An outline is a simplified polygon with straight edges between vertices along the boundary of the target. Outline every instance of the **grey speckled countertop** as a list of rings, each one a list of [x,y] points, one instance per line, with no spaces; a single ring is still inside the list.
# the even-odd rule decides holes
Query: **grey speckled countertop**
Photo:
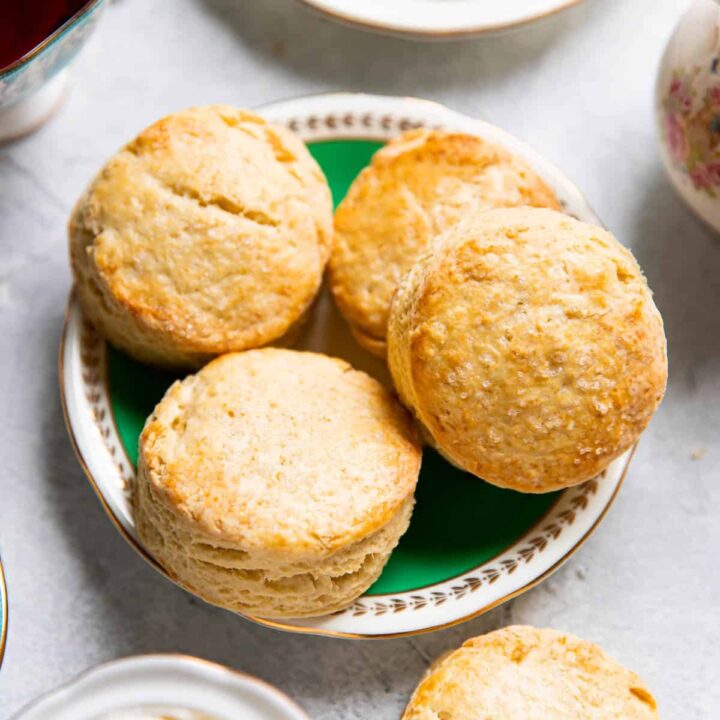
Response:
[[[429,661],[465,638],[511,622],[556,626],[596,641],[643,675],[660,699],[664,719],[707,720],[720,715],[720,240],[689,213],[666,181],[657,154],[651,95],[661,50],[687,0],[587,0],[572,11],[506,36],[447,44],[420,44],[368,34],[320,20],[289,0],[118,0],[109,7],[98,31],[74,68],[70,96],[52,121],[33,137],[0,148],[0,385],[2,472],[0,496],[0,545],[10,592],[11,624],[6,658],[0,674],[0,718],[8,718],[26,702],[93,664],[127,654],[176,650],[223,662],[268,679],[297,699],[316,720],[394,720]],[[69,282],[64,224],[74,201],[101,162],[136,131],[160,115],[187,105],[222,101],[251,106],[286,97],[332,90],[351,90],[424,96],[496,123],[529,142],[575,180],[609,228],[634,250],[645,270],[666,320],[672,376],[665,403],[642,441],[629,478],[609,516],[582,551],[557,574],[530,593],[474,621],[436,634],[391,641],[357,642],[287,635],[259,627],[197,602],[152,571],[125,544],[104,515],[73,455],[63,424],[57,391],[56,354]]]

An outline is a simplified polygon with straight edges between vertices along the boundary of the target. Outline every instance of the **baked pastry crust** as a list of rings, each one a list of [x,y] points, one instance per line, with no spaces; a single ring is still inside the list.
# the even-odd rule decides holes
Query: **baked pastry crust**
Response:
[[[330,285],[336,302],[360,344],[377,355],[384,356],[387,321],[392,296],[400,280],[419,258],[432,247],[437,236],[468,213],[481,209],[526,205],[559,208],[558,201],[550,188],[529,166],[503,149],[473,135],[448,131],[420,129],[406,132],[390,142],[375,154],[370,165],[357,177],[335,214],[335,242],[329,266]]]
[[[422,455],[410,416],[381,384],[343,361],[313,353],[267,348],[221,356],[195,375],[173,385],[148,420],[140,440],[138,478],[134,501],[137,529],[146,547],[180,583],[213,604],[262,617],[298,617],[324,614],[347,606],[375,581],[409,522]]]
[[[527,492],[548,492],[595,478],[612,460],[635,444],[663,397],[667,376],[666,345],[661,318],[636,260],[607,231],[546,209],[518,208],[478,213],[448,232],[437,249],[418,263],[406,277],[394,298],[388,333],[390,370],[402,400],[417,416],[434,445],[453,463],[495,485]]]
[[[654,720],[659,718],[656,701],[641,679],[615,661],[596,645],[559,631],[522,626],[512,626],[466,641],[461,648],[442,659],[428,674],[416,690],[403,716],[403,720],[584,720]]]
[[[181,111],[155,122],[107,162],[76,205],[69,224],[70,251],[78,298],[85,314],[113,344],[142,361],[165,367],[198,367],[215,355],[280,341],[306,313],[319,287],[332,242],[332,205],[328,185],[320,169],[300,139],[283,127],[272,125],[255,115],[224,104]]]

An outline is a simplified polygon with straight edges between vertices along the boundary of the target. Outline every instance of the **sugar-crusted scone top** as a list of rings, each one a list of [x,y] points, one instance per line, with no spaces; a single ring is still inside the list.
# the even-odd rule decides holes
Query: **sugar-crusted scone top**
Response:
[[[284,560],[323,557],[366,536],[387,524],[414,492],[421,456],[410,417],[388,391],[374,379],[339,360],[313,353],[274,349],[261,349],[219,357],[195,375],[173,385],[147,422],[140,441],[141,461],[156,498],[201,533],[258,555],[279,556]]]
[[[503,149],[473,135],[447,131],[413,130],[391,141],[374,155],[371,165],[361,172],[337,210],[335,217],[336,240],[329,266],[331,287],[337,303],[363,345],[382,354],[391,299],[400,279],[432,245],[438,234],[462,218],[468,211],[519,205],[532,205],[557,208],[558,204],[553,192],[529,166]]]
[[[657,720],[659,716],[654,698],[641,679],[608,656],[596,645],[554,630],[513,626],[469,640],[439,663],[418,686],[402,720],[580,720]]]
[[[332,240],[332,205],[326,179],[300,139],[282,127],[269,124],[260,117],[227,105],[193,108],[168,116],[147,128],[107,163],[77,204],[70,222],[71,255],[82,308],[111,341],[143,360],[165,365],[198,365],[213,355],[262,345],[281,337],[309,306],[319,286]]]
[[[389,360],[394,380],[405,403],[414,410],[437,446],[451,461],[494,484],[529,492],[545,492],[574,484],[596,476],[610,461],[632,445],[648,423],[663,396],[667,373],[666,348],[662,322],[636,260],[606,231],[550,210],[522,208],[482,212],[448,232],[441,245],[414,268],[395,296],[389,330]]]

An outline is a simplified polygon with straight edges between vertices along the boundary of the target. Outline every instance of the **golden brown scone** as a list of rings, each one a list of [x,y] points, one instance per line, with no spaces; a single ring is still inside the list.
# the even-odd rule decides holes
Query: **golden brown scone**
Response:
[[[476,136],[455,132],[422,129],[408,132],[391,141],[374,155],[371,165],[362,171],[337,209],[335,216],[336,239],[329,266],[331,288],[335,299],[359,343],[375,354],[384,356],[387,321],[392,296],[401,278],[433,244],[439,233],[454,224],[467,213],[475,210],[524,205],[558,208],[558,202],[552,191],[530,167],[506,151]]]
[[[317,291],[330,250],[332,235],[332,204],[326,179],[300,139],[284,128],[270,124],[253,114],[223,104],[180,111],[151,125],[107,163],[77,203],[69,224],[71,261],[79,300],[86,315],[113,344],[144,362],[169,367],[196,367],[217,354],[255,347],[281,340],[303,317]]]
[[[417,416],[434,445],[453,463],[495,485],[527,492],[545,492],[573,485],[594,477],[636,441],[661,401],[667,378],[666,346],[662,322],[640,269],[630,252],[602,229],[545,209],[519,208],[478,213],[448,232],[437,249],[418,263],[406,277],[394,298],[388,333],[389,366],[402,400]]]
[[[471,639],[440,662],[418,686],[403,716],[403,720],[656,720],[659,716],[655,699],[639,677],[609,657],[597,646],[573,636],[549,629],[538,629],[526,626],[513,626]]]
[[[136,527],[145,546],[180,583],[209,602],[237,611],[269,618],[313,616],[333,612],[349,605],[375,581],[409,522],[422,454],[411,421],[405,410],[380,383],[342,361],[313,353],[268,348],[221,356],[190,377],[172,385],[149,419],[141,436],[137,487],[134,500]]]

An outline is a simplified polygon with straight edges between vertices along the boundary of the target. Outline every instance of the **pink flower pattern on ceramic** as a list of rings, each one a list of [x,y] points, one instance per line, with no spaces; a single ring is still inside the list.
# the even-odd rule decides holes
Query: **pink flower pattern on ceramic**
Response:
[[[720,57],[713,57],[709,68],[698,66],[691,69],[676,70],[671,81],[663,103],[665,112],[664,133],[670,156],[677,169],[686,174],[696,189],[714,197],[720,197]]]

